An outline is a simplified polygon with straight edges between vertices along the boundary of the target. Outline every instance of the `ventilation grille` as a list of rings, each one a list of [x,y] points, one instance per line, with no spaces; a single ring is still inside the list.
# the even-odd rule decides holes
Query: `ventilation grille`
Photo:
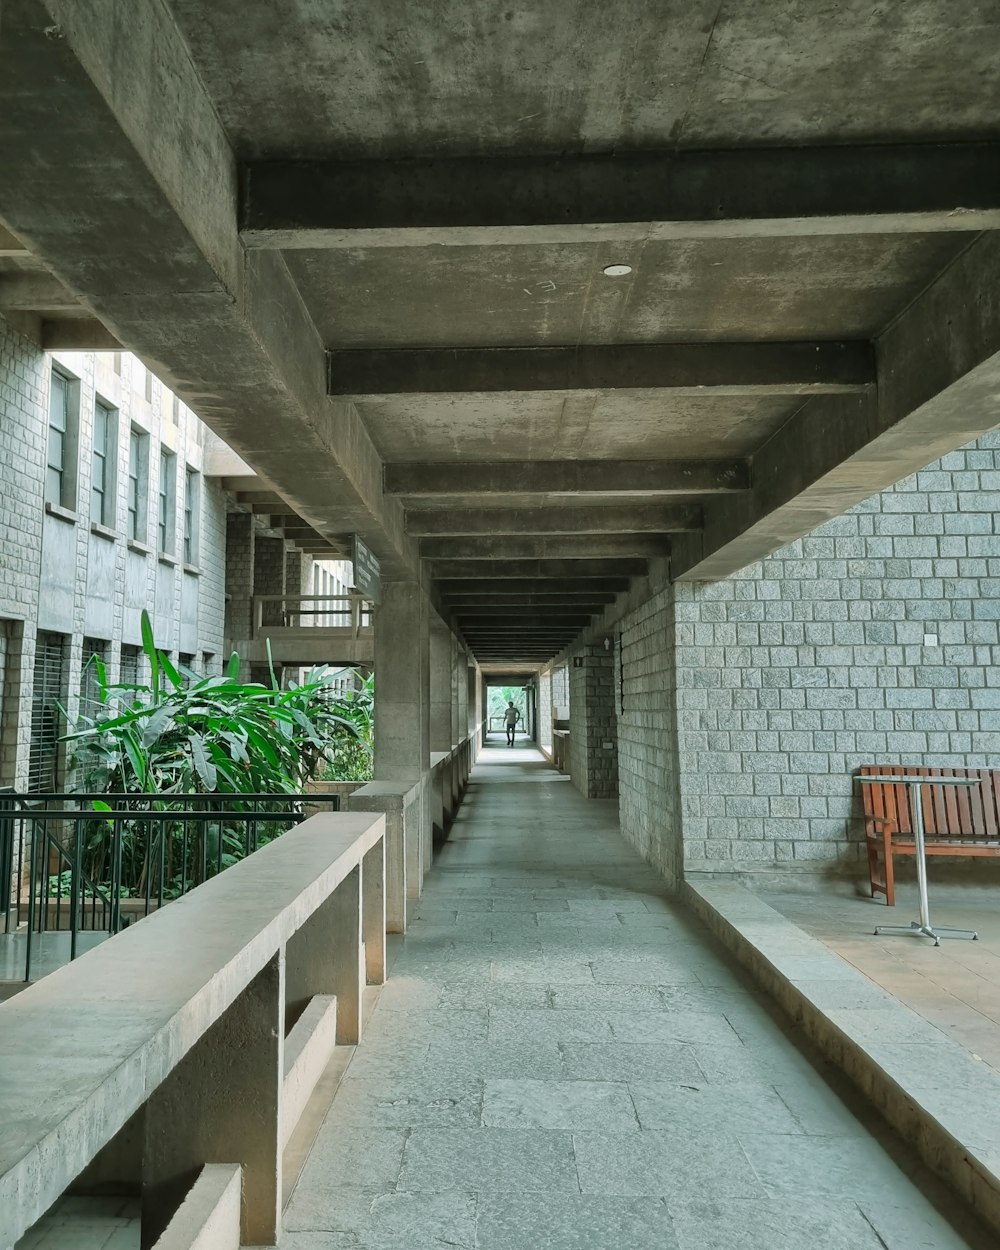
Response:
[[[29,790],[36,792],[53,792],[59,789],[61,716],[57,704],[65,700],[65,637],[57,634],[41,633],[37,637],[32,702],[31,737],[29,755]]]

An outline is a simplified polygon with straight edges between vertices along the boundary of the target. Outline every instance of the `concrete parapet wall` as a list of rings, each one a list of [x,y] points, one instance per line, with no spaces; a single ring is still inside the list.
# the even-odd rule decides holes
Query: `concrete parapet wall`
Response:
[[[155,1244],[181,1208],[191,1177],[208,1161],[222,1159],[241,1166],[244,1178],[240,1243],[273,1245],[280,1233],[285,1021],[300,1019],[317,997],[336,1000],[336,1041],[351,1046],[360,1041],[362,986],[381,983],[385,973],[384,818],[360,813],[316,815],[230,869],[17,995],[3,1007],[0,1064],[6,1078],[0,1102],[0,1122],[18,1124],[18,1133],[0,1141],[0,1245],[11,1246],[94,1160],[103,1158],[102,1181],[129,1180],[141,1159],[144,1244]],[[123,1128],[133,1149],[117,1149]],[[113,1175],[112,1163],[129,1174]]]
[[[240,1244],[241,1170],[237,1165],[214,1164],[205,1166],[181,1206],[162,1235],[156,1242],[152,1250],[237,1250]]]
[[[1000,1130],[1000,1076],[966,1050],[738,883],[695,875],[684,884],[684,900],[801,1028],[813,1043],[862,1090],[863,1094],[992,1230],[1000,1235]]]

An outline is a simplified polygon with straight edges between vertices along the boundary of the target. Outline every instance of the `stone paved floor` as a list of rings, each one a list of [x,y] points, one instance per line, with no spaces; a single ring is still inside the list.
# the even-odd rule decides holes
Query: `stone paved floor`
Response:
[[[287,1207],[282,1250],[439,1250],[442,1246],[496,1250],[948,1250],[992,1245],[951,1210],[940,1190],[893,1137],[842,1088],[835,1089],[687,914],[664,898],[657,877],[630,852],[616,832],[614,804],[584,799],[529,749],[485,751],[450,838],[429,878],[414,922]]]
[[[893,935],[873,935],[877,924],[906,924],[918,914],[916,885],[899,884],[895,908],[839,884],[820,893],[776,891],[761,894],[771,905],[983,1061],[1000,1071],[1000,911],[997,888],[932,880],[929,891],[932,922],[977,930],[979,941],[944,938],[939,948],[926,939]]]

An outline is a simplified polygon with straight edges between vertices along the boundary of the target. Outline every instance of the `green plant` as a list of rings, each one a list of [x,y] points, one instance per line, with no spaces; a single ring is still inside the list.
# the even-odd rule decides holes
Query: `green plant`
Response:
[[[234,654],[223,676],[204,677],[173,663],[156,647],[147,613],[142,616],[143,647],[149,664],[150,680],[146,685],[109,684],[104,664],[94,656],[98,695],[96,711],[78,716],[66,738],[74,744],[73,764],[83,790],[122,793],[293,793],[301,789],[323,760],[331,758],[334,740],[363,739],[356,719],[340,713],[341,700],[331,697],[335,669],[314,669],[307,681],[282,691],[271,666],[271,685],[239,681],[240,658]]]
[[[506,709],[508,702],[513,702],[520,713],[523,721],[525,717],[525,693],[522,687],[501,687],[489,686],[488,691],[488,714],[491,724],[493,718],[502,716]]]
[[[338,693],[330,697],[329,704],[339,718],[350,722],[354,732],[347,732],[338,726],[334,727],[322,774],[323,780],[350,781],[370,781],[373,776],[374,734],[374,680],[372,675],[365,677],[355,671],[354,675],[360,684],[358,688]]]

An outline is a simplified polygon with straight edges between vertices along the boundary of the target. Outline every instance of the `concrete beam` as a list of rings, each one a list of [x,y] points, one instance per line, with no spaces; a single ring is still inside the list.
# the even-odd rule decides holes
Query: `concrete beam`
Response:
[[[516,610],[531,608],[549,608],[557,610],[593,613],[614,602],[617,596],[614,592],[564,593],[535,593],[531,592],[513,593],[495,590],[474,594],[449,593],[440,596],[444,609],[456,613],[463,613],[467,611],[491,610],[495,607]]]
[[[753,458],[754,492],[738,500],[712,501],[706,506],[704,535],[680,535],[672,545],[673,577],[685,580],[717,580],[766,555],[941,456],[997,427],[1000,369],[1000,234],[988,233],[977,238],[876,341],[879,380],[876,394],[811,399]]]
[[[614,556],[666,556],[669,552],[669,539],[655,534],[585,534],[581,535],[532,536],[502,535],[495,537],[424,538],[419,541],[420,556],[429,559],[449,558],[487,561],[497,559],[566,559]]]
[[[641,505],[533,508],[445,509],[412,510],[407,513],[406,524],[407,533],[420,537],[457,536],[496,536],[504,534],[539,535],[573,535],[627,533],[663,533],[701,529],[702,513],[700,507],[689,505]]]
[[[237,232],[237,169],[233,151],[169,7],[156,0],[22,0],[4,6],[0,66],[0,217],[41,263],[79,295],[122,344],[138,354],[305,519],[322,533],[360,532],[390,573],[411,577],[417,569],[415,546],[405,535],[399,501],[383,498],[380,459],[354,407],[327,398],[324,346],[280,257],[244,254]]]
[[[609,579],[617,579],[643,575],[647,569],[646,559],[620,557],[616,558],[564,559],[496,559],[489,561],[474,559],[436,559],[431,562],[430,570],[435,579],[485,581],[494,580],[522,582],[526,579],[541,579],[574,580],[584,590],[587,578],[601,583]]]
[[[60,282],[45,270],[0,273],[0,311],[55,312],[81,309],[80,301]]]
[[[122,350],[122,345],[116,336],[95,318],[46,318],[42,318],[40,343],[44,350],[86,351],[97,352]]]
[[[480,619],[494,621],[499,623],[526,618],[558,622],[571,621],[588,621],[593,612],[577,610],[565,604],[557,604],[532,607],[525,605],[500,604],[490,605],[463,606],[452,609],[452,616],[460,621],[472,623]]]
[[[541,576],[536,573],[507,580],[503,586],[499,586],[481,567],[474,575],[453,579],[441,574],[436,588],[445,601],[454,596],[491,596],[490,602],[495,593],[509,597],[519,597],[523,594],[589,598],[610,595],[612,603],[616,595],[629,589],[629,576],[610,575],[581,581],[579,576]]]
[[[750,483],[748,463],[742,460],[646,461],[573,460],[565,461],[498,461],[494,462],[392,463],[384,466],[384,486],[387,494],[412,497],[545,494],[559,496],[590,496],[602,494],[666,495],[671,494],[694,495],[748,490]]]
[[[28,257],[29,253],[22,243],[8,230],[0,225],[0,259],[13,258],[22,260]]]
[[[868,341],[835,342],[634,344],[558,347],[362,350],[328,352],[328,393],[357,400],[385,395],[544,392],[669,389],[671,393],[699,396],[708,390],[715,394],[763,396],[855,391],[875,383],[874,355]]]
[[[242,169],[240,234],[247,247],[272,249],[423,246],[430,244],[562,243],[644,239],[739,238],[875,233],[996,230],[1000,225],[1000,145],[988,142],[690,151],[653,151],[525,157],[430,158],[399,160],[288,160],[255,162]]]

